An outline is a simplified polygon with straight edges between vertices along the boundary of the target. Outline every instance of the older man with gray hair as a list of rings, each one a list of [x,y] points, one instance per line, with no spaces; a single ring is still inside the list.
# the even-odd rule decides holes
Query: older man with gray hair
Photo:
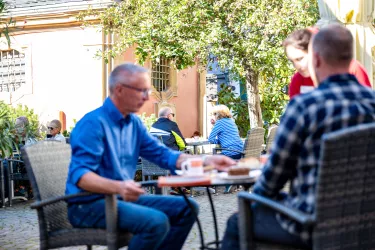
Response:
[[[86,114],[76,125],[71,135],[72,156],[66,186],[66,194],[74,194],[88,191],[96,194],[86,197],[79,197],[68,201],[68,213],[71,224],[76,227],[90,227],[105,228],[105,207],[104,194],[118,194],[118,226],[120,230],[126,230],[134,235],[129,245],[128,250],[175,249],[181,249],[188,234],[195,221],[194,212],[198,212],[198,206],[196,202],[191,200],[193,211],[182,197],[178,197],[154,195],[144,195],[144,191],[138,184],[133,181],[139,155],[167,169],[174,170],[181,167],[182,162],[191,156],[169,149],[152,136],[136,114],[143,105],[149,98],[151,87],[151,81],[148,71],[140,66],[128,63],[117,66],[110,75],[109,82],[110,95],[99,108]],[[211,156],[203,159],[204,163],[222,169],[235,163],[231,158]]]
[[[353,58],[353,37],[348,29],[338,24],[333,24],[321,29],[311,40],[308,57],[310,74],[316,87],[313,91],[293,98],[288,105],[282,118],[275,140],[271,149],[271,154],[264,167],[262,174],[254,185],[254,193],[277,200],[288,206],[306,213],[314,214],[316,198],[315,194],[320,154],[320,146],[323,134],[364,123],[371,123],[375,121],[375,91],[361,85],[355,76],[349,73],[350,64]],[[267,241],[311,249],[311,229],[283,216],[268,208],[256,204],[252,208],[253,220],[252,225],[254,237],[257,241]],[[239,250],[237,221],[238,217],[236,213],[228,221],[227,228],[223,242],[222,249]],[[287,181],[291,183],[291,189],[288,194],[280,193]]]
[[[159,115],[159,119],[151,126],[150,133],[152,134],[161,136],[165,145],[170,148],[176,150],[184,150],[186,146],[185,140],[176,122],[173,121],[175,115],[172,110],[172,109],[168,107],[160,108]]]

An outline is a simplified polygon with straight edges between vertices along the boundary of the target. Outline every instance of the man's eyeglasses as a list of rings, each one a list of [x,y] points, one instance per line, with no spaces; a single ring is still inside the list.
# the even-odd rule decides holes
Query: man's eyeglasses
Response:
[[[53,127],[48,127],[48,130],[52,130],[56,128]]]
[[[174,113],[170,113],[170,116],[171,114],[174,118],[175,116],[175,114]]]
[[[144,89],[131,86],[125,84],[121,84],[121,86],[131,89],[135,90],[139,92],[142,92],[143,96],[145,97],[149,96],[152,92],[152,90],[150,89]]]

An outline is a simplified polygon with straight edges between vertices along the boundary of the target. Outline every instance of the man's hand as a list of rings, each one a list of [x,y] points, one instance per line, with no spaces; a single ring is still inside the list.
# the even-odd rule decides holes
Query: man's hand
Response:
[[[204,161],[204,165],[208,166],[209,165],[214,167],[218,170],[221,171],[225,171],[231,166],[235,165],[236,163],[237,162],[227,156],[221,155],[215,155],[211,156],[207,156]]]
[[[128,180],[126,181],[122,181],[119,186],[118,192],[124,201],[134,201],[138,200],[139,196],[145,193],[145,192],[141,187],[139,183],[137,183],[132,180]]]

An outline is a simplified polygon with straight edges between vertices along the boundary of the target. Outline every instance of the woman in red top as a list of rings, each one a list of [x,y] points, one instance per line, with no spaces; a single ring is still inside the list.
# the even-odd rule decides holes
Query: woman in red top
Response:
[[[308,49],[308,45],[313,34],[317,33],[318,30],[314,28],[308,28],[304,29],[297,30],[292,33],[284,40],[283,45],[287,57],[292,63],[294,67],[297,71],[292,78],[291,82],[289,86],[289,91],[288,93],[291,100],[295,95],[308,92],[314,89],[314,85],[308,71],[307,59]],[[356,76],[358,80],[362,85],[372,87],[368,76],[363,66],[357,61],[353,60],[350,67],[350,73]]]

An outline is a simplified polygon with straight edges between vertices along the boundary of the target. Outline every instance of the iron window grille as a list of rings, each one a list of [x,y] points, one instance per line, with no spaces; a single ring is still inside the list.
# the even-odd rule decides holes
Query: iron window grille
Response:
[[[6,50],[0,51],[0,92],[13,92],[26,83],[26,77],[25,58],[25,54],[13,49],[9,49],[11,50]]]
[[[152,85],[154,86],[155,90],[159,92],[166,91],[169,89],[170,85],[170,65],[169,60],[165,59],[166,58],[161,58],[159,63],[154,63],[152,66],[151,75]]]

